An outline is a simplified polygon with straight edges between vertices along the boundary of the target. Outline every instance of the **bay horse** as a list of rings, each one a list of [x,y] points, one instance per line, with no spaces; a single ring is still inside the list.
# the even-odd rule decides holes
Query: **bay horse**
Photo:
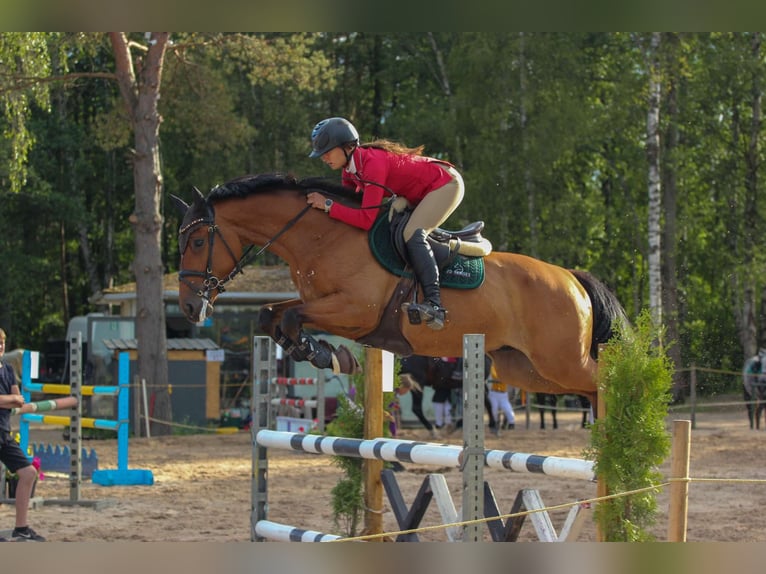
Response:
[[[243,263],[255,245],[276,255],[288,264],[299,298],[263,306],[259,315],[259,328],[269,335],[295,360],[308,360],[320,369],[331,366],[338,372],[353,372],[359,367],[349,350],[316,340],[306,329],[320,330],[400,355],[463,356],[463,334],[484,333],[485,350],[494,361],[499,378],[513,386],[533,392],[584,394],[596,405],[598,345],[611,339],[615,322],[625,320],[624,309],[606,286],[587,272],[568,269],[520,254],[495,251],[484,257],[484,282],[472,289],[443,288],[443,302],[448,311],[445,327],[439,331],[407,321],[407,314],[400,311],[401,294],[413,290],[413,277],[399,276],[384,268],[373,255],[367,232],[328,217],[327,213],[308,207],[306,194],[315,189],[345,204],[359,207],[359,195],[336,183],[318,178],[302,179],[278,173],[243,176],[216,187],[205,197],[196,187],[191,205],[172,195],[172,200],[183,215],[179,231],[179,304],[188,320],[196,323],[210,315],[217,296],[242,271]],[[382,322],[396,328],[381,329]]]

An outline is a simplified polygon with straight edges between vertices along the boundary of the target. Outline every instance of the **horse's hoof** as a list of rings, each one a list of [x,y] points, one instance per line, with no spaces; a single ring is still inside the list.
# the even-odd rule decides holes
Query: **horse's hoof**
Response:
[[[362,371],[361,366],[352,352],[348,348],[340,344],[333,354],[333,367],[335,368],[337,361],[338,372],[351,375],[363,372]]]

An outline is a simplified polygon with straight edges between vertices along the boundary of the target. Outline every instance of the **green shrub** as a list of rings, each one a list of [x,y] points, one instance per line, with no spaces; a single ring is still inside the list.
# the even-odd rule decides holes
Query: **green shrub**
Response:
[[[332,462],[346,474],[331,491],[332,497],[333,520],[335,527],[348,536],[356,536],[359,525],[362,520],[365,506],[364,499],[364,484],[363,459],[343,456],[331,456]],[[348,438],[364,438],[364,397],[365,393],[364,376],[364,356],[359,361],[363,371],[350,377],[350,381],[356,390],[353,400],[344,394],[338,394],[336,416],[326,427],[326,435]],[[383,404],[388,405],[393,401],[394,393],[384,393]],[[385,421],[382,436],[390,436],[388,425]]]
[[[591,442],[584,457],[596,461],[595,470],[600,479],[604,481],[610,495],[649,487],[661,482],[661,476],[657,468],[667,458],[670,448],[670,437],[664,426],[671,398],[672,366],[661,344],[662,330],[654,326],[647,311],[638,318],[635,329],[623,328],[605,347],[599,357],[599,387],[606,414],[604,418],[596,420],[592,427]],[[599,502],[595,510],[594,516],[606,541],[628,542],[654,540],[647,530],[656,520],[656,490],[649,490]]]

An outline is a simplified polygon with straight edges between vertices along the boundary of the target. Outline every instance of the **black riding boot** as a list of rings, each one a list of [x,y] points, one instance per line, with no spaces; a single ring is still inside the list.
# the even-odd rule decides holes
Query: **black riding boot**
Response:
[[[422,229],[418,229],[406,243],[410,262],[417,280],[420,284],[424,295],[424,303],[406,303],[401,307],[409,314],[411,322],[417,323],[424,320],[427,326],[435,330],[440,330],[444,327],[446,310],[441,305],[439,278],[439,269],[435,261],[433,253],[427,239],[427,233]],[[413,317],[417,319],[418,314],[420,320],[412,321]]]

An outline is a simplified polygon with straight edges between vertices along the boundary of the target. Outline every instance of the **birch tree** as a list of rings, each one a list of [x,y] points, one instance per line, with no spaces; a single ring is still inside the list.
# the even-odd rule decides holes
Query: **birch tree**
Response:
[[[661,263],[661,203],[660,166],[660,102],[661,86],[659,52],[661,40],[661,33],[652,33],[647,58],[649,88],[647,114],[646,153],[648,169],[648,247],[649,306],[652,318],[656,326],[662,325],[662,286]]]

